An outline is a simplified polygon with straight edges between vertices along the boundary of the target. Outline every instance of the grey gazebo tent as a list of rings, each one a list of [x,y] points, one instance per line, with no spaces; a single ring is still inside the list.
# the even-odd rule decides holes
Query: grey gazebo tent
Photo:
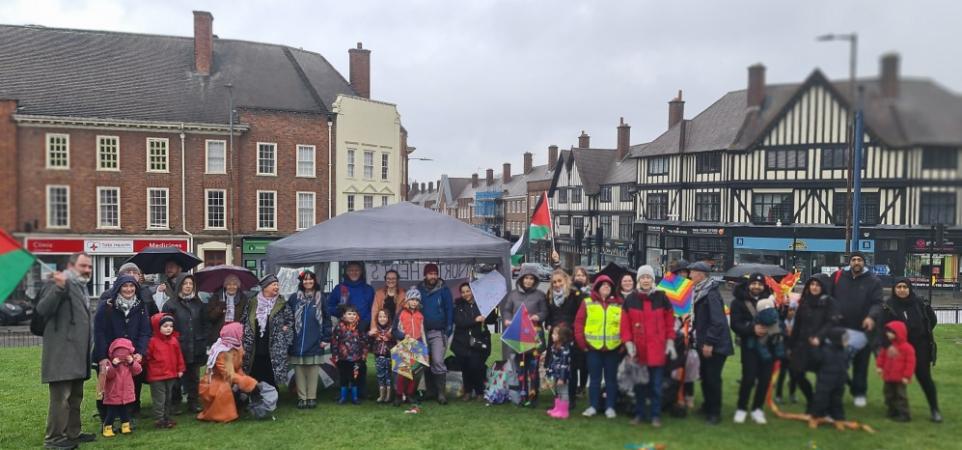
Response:
[[[510,280],[510,242],[484,232],[455,218],[406,202],[343,214],[268,245],[267,252],[268,264],[273,267],[295,267],[350,260],[373,261],[427,261],[496,264],[506,280]]]

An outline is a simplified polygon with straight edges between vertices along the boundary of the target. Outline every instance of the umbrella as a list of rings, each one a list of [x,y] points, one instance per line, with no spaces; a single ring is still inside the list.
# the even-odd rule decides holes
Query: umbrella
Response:
[[[765,276],[777,277],[781,277],[788,274],[788,271],[778,265],[764,264],[747,263],[743,264],[739,264],[734,266],[725,273],[724,277],[736,279],[746,277],[753,273],[760,273]]]
[[[177,247],[152,247],[143,250],[126,261],[136,264],[144,274],[157,274],[165,272],[165,266],[168,261],[175,261],[184,271],[188,271],[202,262],[198,257]]]
[[[276,409],[278,398],[278,393],[276,388],[265,382],[259,382],[257,386],[259,392],[255,394],[250,394],[249,402],[247,408],[256,419],[260,419],[271,418],[273,413]]]
[[[240,281],[240,290],[246,290],[250,289],[258,284],[258,279],[251,271],[245,268],[231,265],[218,265],[205,268],[195,273],[198,285],[197,290],[204,292],[215,292],[219,290],[223,287],[224,281],[229,275],[236,275]]]
[[[621,278],[626,274],[630,274],[634,278],[636,273],[635,271],[624,267],[613,262],[611,262],[594,276],[593,279],[601,275],[607,275],[615,284],[615,286],[619,286]]]

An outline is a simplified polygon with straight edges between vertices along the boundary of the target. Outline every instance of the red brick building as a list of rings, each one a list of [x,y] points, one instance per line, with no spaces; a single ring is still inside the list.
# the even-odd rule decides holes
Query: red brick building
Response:
[[[355,88],[319,54],[286,46],[217,38],[212,32],[212,14],[195,10],[193,38],[37,27],[0,25],[0,129],[0,227],[15,234],[48,267],[62,265],[70,252],[86,250],[95,257],[93,292],[98,295],[113,279],[114,270],[131,254],[147,246],[176,245],[196,253],[207,264],[231,263],[262,270],[266,243],[326,219],[329,191],[328,154],[334,119],[329,109],[338,95],[363,95],[370,91],[369,81]],[[351,74],[351,80],[370,80],[369,74]],[[351,70],[370,70],[351,64]]]

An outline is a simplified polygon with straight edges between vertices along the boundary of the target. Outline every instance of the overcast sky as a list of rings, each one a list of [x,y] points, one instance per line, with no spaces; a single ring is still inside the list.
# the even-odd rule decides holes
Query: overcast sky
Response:
[[[411,162],[411,179],[432,180],[444,173],[462,177],[509,162],[520,171],[523,151],[533,151],[536,165],[546,163],[548,144],[569,148],[583,129],[592,136],[592,147],[613,148],[619,116],[631,125],[631,144],[651,141],[667,128],[667,103],[679,89],[684,90],[686,118],[692,117],[728,91],[745,88],[749,64],[765,63],[769,82],[798,82],[818,66],[831,78],[848,77],[848,46],[842,42],[816,43],[814,36],[829,32],[859,32],[858,74],[872,76],[878,72],[878,56],[892,50],[902,54],[902,74],[932,78],[957,93],[962,92],[962,2],[954,1],[666,1],[320,1],[113,1],[0,0],[0,23],[124,31],[192,36],[192,9],[208,10],[214,15],[214,33],[221,37],[284,44],[322,53],[347,78],[347,50],[359,41],[372,50],[372,98],[397,103],[416,155],[435,160]]]

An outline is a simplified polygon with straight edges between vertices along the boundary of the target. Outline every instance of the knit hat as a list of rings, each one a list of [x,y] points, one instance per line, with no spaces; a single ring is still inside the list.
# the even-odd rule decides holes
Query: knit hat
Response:
[[[259,285],[262,290],[267,288],[271,284],[279,281],[275,274],[267,274],[260,280]]]
[[[160,318],[158,327],[162,327],[165,323],[174,323],[174,319],[173,315],[165,314]]]
[[[638,268],[637,273],[637,279],[640,279],[644,275],[650,276],[653,280],[655,277],[654,269],[649,265],[643,265]]]
[[[710,273],[711,269],[709,265],[702,261],[698,261],[688,266],[687,269],[690,271],[697,271],[701,272]]]
[[[851,257],[850,255],[849,262],[852,259],[857,257],[862,259],[864,261],[866,260],[865,255],[864,253],[859,251],[854,251],[856,252],[852,252]]]
[[[775,306],[774,300],[772,297],[768,297],[768,298],[758,301],[757,306],[757,311],[760,312],[769,309],[773,309]]]
[[[425,277],[429,273],[433,272],[437,274],[439,273],[439,269],[437,264],[431,263],[430,263],[426,265],[425,266],[423,270],[423,274]]]
[[[421,300],[421,294],[419,290],[414,286],[410,287],[405,294],[405,298],[409,300],[410,299],[415,299],[419,301]]]
[[[755,272],[755,273],[750,274],[747,280],[747,283],[755,282],[759,282],[765,285],[765,276],[759,272]]]

